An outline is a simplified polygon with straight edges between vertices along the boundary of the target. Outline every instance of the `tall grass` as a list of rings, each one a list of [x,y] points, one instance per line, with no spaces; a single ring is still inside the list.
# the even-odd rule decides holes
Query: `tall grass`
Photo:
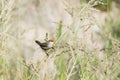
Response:
[[[86,27],[88,32],[91,28],[93,24],[96,24],[95,20],[92,21],[88,24],[86,25],[82,23],[87,19],[91,20],[88,14],[92,14],[92,9],[93,4],[91,4],[93,0],[89,1],[88,4],[82,4],[76,9],[72,11],[72,10],[69,4],[68,5],[66,10],[71,17],[73,22],[69,25],[64,25],[62,20],[59,23],[58,28],[56,31],[56,38],[55,36],[56,44],[55,43],[54,48],[49,51],[50,55],[49,57],[45,57],[41,60],[35,63],[29,62],[25,57],[24,52],[22,49],[23,46],[21,37],[22,33],[22,31],[21,27],[14,26],[14,21],[13,16],[15,8],[16,1],[14,0],[1,0],[0,3],[0,80],[120,80],[117,76],[120,69],[120,41],[110,35],[111,32],[106,33],[106,30],[103,30],[103,34],[100,34],[106,38],[105,45],[105,47],[101,50],[89,45],[87,45],[87,39],[90,34],[86,34]],[[80,38],[80,31],[82,30],[84,34],[84,37]],[[90,47],[91,49],[88,48]]]

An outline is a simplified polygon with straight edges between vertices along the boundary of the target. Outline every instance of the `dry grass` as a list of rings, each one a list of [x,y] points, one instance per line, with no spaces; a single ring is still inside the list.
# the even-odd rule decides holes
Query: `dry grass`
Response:
[[[67,21],[63,20],[67,18],[62,17],[62,18],[58,17],[54,19],[58,21],[45,22],[47,19],[46,15],[51,15],[48,13],[45,14],[45,8],[47,1],[41,0],[5,0],[1,0],[0,3],[0,80],[119,80],[119,78],[117,77],[120,70],[120,42],[117,38],[112,36],[111,32],[111,24],[115,26],[109,21],[113,19],[112,12],[108,14],[110,15],[104,18],[108,19],[104,24],[99,22],[98,19],[103,16],[101,15],[97,20],[93,13],[101,13],[97,10],[91,7],[97,4],[95,4],[94,0],[89,1],[87,4],[79,4],[78,3],[76,7],[71,0],[59,1],[60,5],[64,6],[60,12],[64,11],[70,19]],[[43,52],[39,51],[38,46],[34,42],[35,39],[43,40],[46,37],[44,36],[47,31],[49,33],[48,38],[54,38],[56,41],[54,48],[49,51],[50,56],[48,58]],[[56,26],[54,27],[47,28],[51,25]],[[58,5],[55,9],[59,8]],[[109,25],[110,27],[104,28]],[[62,15],[59,12],[58,15]],[[40,27],[44,25],[46,27]],[[41,35],[43,37],[37,37]],[[54,1],[58,4],[56,0]],[[54,15],[51,16],[54,17]],[[105,21],[100,21],[103,22]]]

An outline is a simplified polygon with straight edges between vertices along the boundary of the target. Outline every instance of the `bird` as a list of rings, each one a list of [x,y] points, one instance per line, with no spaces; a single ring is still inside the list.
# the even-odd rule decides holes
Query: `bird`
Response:
[[[54,41],[55,40],[49,40],[45,42],[41,43],[40,41],[36,40],[34,41],[40,46],[42,50],[44,50],[47,56],[48,56],[50,55],[46,52],[53,47]]]

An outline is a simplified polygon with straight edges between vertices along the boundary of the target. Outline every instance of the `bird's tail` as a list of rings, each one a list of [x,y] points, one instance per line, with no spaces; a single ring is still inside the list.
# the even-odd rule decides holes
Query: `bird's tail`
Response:
[[[41,42],[37,40],[34,41],[40,46],[41,44]]]

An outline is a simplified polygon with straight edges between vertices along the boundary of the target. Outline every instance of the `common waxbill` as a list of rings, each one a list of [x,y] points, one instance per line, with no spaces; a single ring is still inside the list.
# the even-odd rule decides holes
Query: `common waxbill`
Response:
[[[55,40],[51,40],[41,43],[40,41],[36,40],[35,41],[45,52],[48,57],[50,55],[47,53],[47,49],[48,50],[53,47],[54,41]]]

